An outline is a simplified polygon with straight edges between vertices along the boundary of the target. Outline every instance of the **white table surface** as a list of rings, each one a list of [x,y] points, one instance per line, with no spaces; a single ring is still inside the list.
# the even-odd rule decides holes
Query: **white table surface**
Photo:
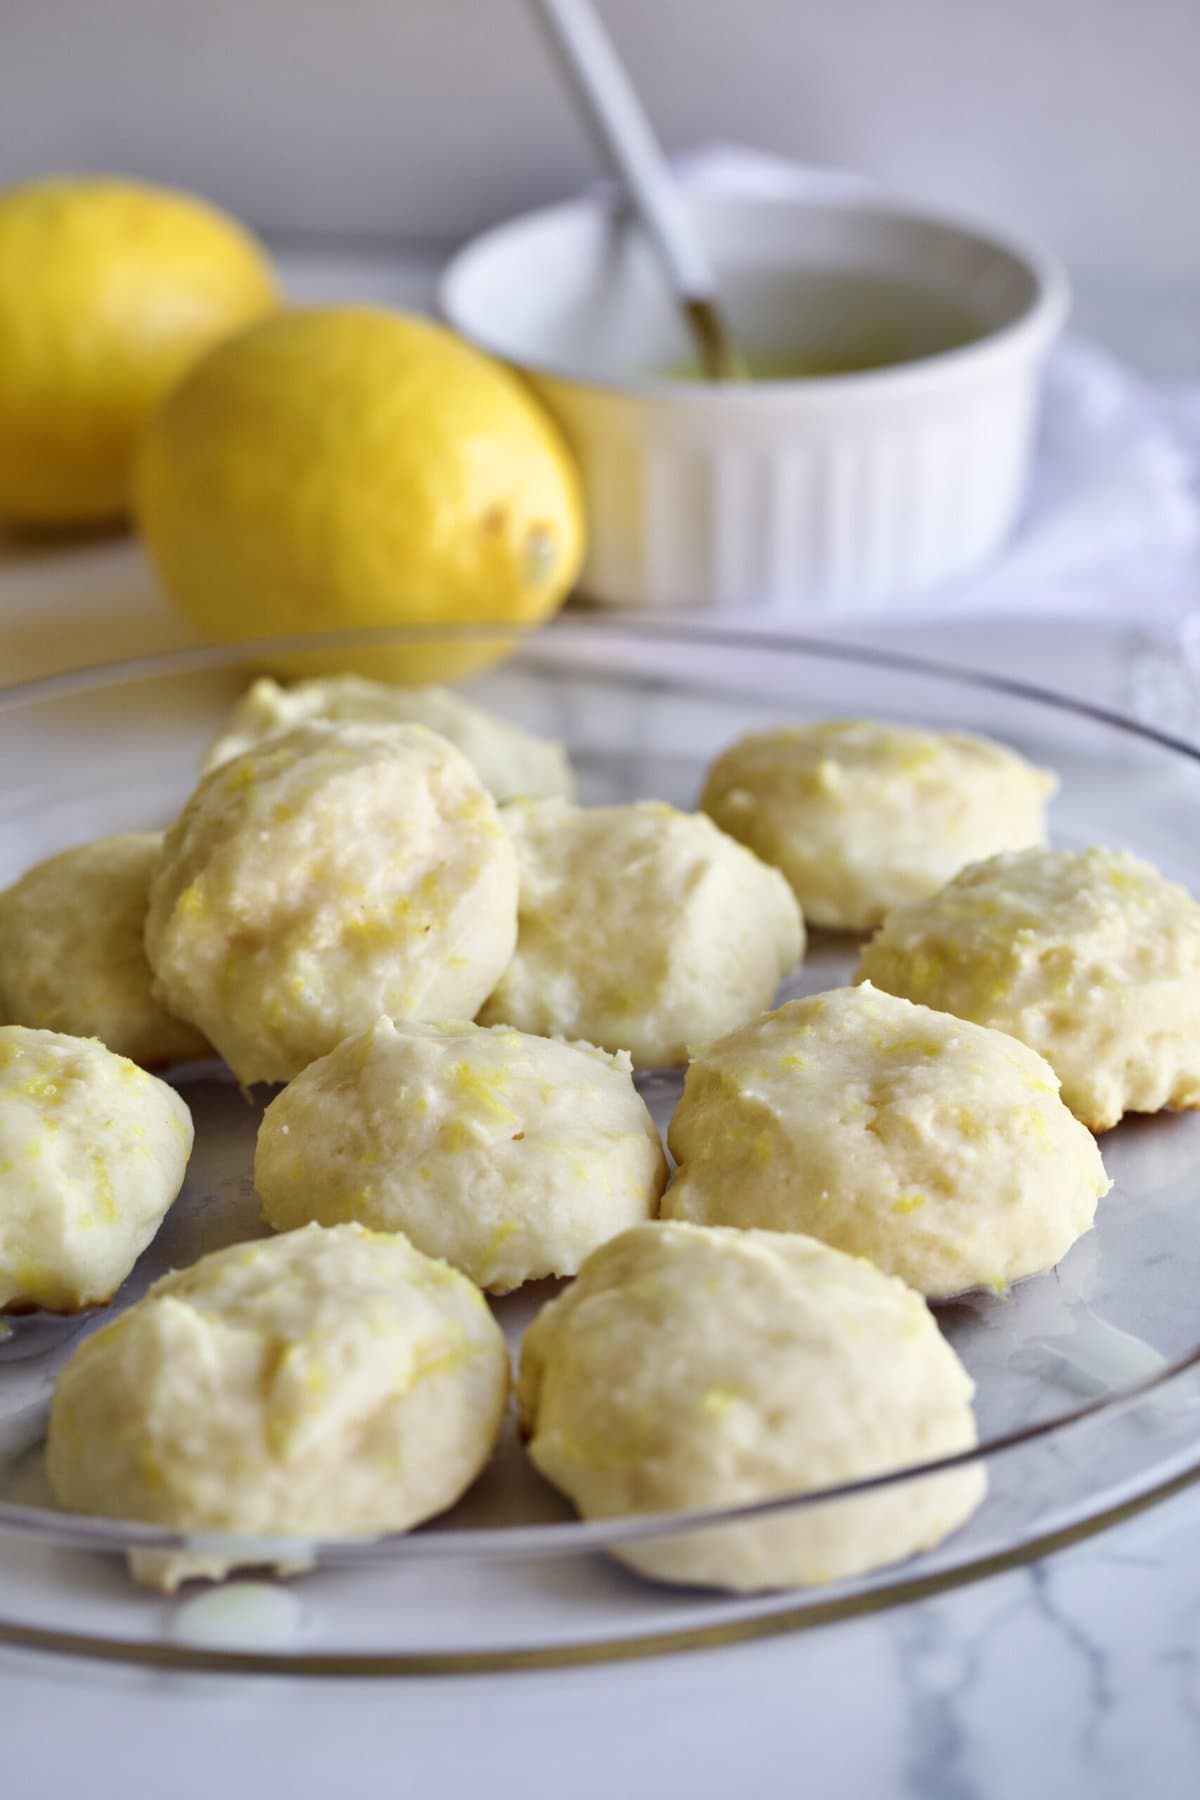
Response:
[[[295,1800],[339,1791],[456,1800],[481,1794],[578,1800],[727,1796],[950,1800],[1152,1796],[1157,1800],[1200,1795],[1200,1487],[1054,1557],[916,1605],[737,1648],[545,1674],[357,1680],[176,1675],[0,1650],[0,1755],[10,1793],[232,1797],[274,1791]],[[120,541],[47,553],[0,546],[0,681],[187,642],[130,544]],[[959,619],[944,624],[871,626],[854,635],[911,646],[956,662],[1046,680],[1109,705],[1129,702],[1131,655],[1146,640],[1147,626]],[[428,269],[377,264],[360,287],[413,303],[428,294]],[[302,272],[306,292],[345,292],[345,276],[314,260]]]
[[[587,1670],[453,1678],[318,1680],[177,1675],[0,1653],[0,1697],[6,1785],[12,1794],[199,1797],[412,1795],[417,1800],[510,1800],[677,1800],[762,1800],[803,1795],[814,1800],[1068,1800],[1193,1799],[1200,1784],[1200,1496],[1193,1492],[1056,1559],[918,1605],[759,1644]]]

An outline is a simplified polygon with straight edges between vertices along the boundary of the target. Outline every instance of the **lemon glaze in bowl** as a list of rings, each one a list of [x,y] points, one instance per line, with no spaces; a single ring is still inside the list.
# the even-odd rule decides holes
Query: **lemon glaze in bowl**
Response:
[[[557,416],[580,462],[591,535],[582,591],[608,605],[677,609],[720,606],[840,614],[962,574],[994,553],[1013,525],[1028,477],[1041,367],[1068,308],[1066,279],[1053,259],[872,193],[842,192],[822,199],[699,193],[690,198],[713,254],[733,326],[753,368],[807,367],[810,375],[721,385],[678,379],[690,356],[685,332],[644,239],[623,215],[596,198],[544,209],[486,233],[452,259],[439,290],[443,314],[466,337],[516,366]]]

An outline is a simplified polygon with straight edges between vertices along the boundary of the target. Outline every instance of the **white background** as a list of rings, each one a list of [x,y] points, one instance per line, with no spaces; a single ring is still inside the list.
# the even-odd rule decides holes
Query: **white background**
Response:
[[[445,240],[580,184],[595,171],[594,158],[561,92],[524,0],[0,0],[0,183],[56,166],[113,167],[199,187],[270,230]],[[1044,236],[1083,274],[1167,283],[1200,281],[1200,224],[1192,204],[1200,151],[1200,4],[1194,0],[639,0],[599,0],[669,146],[715,139],[744,141],[814,160],[862,167],[917,195]]]

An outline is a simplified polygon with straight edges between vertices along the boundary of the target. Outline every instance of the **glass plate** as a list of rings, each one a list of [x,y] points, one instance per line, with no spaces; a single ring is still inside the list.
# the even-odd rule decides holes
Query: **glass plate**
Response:
[[[57,1513],[43,1478],[42,1447],[47,1399],[63,1356],[103,1318],[15,1320],[0,1347],[0,1638],[41,1647],[196,1667],[362,1673],[574,1662],[710,1643],[817,1622],[922,1593],[1032,1556],[1149,1502],[1200,1474],[1200,1230],[1196,1229],[1200,1115],[1129,1120],[1102,1141],[1115,1188],[1101,1204],[1096,1227],[1052,1274],[939,1309],[939,1322],[974,1376],[989,1498],[969,1524],[934,1552],[847,1583],[749,1598],[660,1586],[630,1573],[604,1552],[616,1542],[746,1517],[741,1513],[581,1523],[533,1471],[510,1430],[492,1467],[453,1513],[408,1536],[361,1544],[237,1540],[237,1554],[314,1565],[291,1584],[263,1576],[162,1599],[130,1581],[121,1551],[132,1546],[216,1548],[221,1542]],[[1186,745],[1115,716],[1009,682],[980,678],[900,656],[700,627],[637,627],[573,616],[512,645],[513,656],[470,684],[475,699],[568,745],[586,802],[654,797],[693,806],[708,760],[742,731],[798,717],[864,715],[993,733],[1061,774],[1052,827],[1057,843],[1126,845],[1200,890],[1200,760]],[[101,833],[168,823],[194,784],[198,759],[248,675],[291,645],[254,652],[194,652],[49,680],[0,695],[0,882],[56,849]],[[176,1072],[197,1121],[197,1145],[181,1198],[113,1306],[127,1305],[161,1272],[261,1230],[250,1177],[259,1103],[248,1103],[216,1064]],[[793,993],[840,984],[854,966],[854,942],[818,933]],[[373,658],[437,638],[422,631],[335,640],[369,672]],[[512,1342],[554,1283],[496,1303]],[[681,1085],[676,1073],[641,1077],[644,1094],[664,1126]],[[766,1511],[811,1504],[822,1494],[771,1502]],[[912,1471],[881,1479],[902,1489]],[[501,627],[476,633],[495,646]]]

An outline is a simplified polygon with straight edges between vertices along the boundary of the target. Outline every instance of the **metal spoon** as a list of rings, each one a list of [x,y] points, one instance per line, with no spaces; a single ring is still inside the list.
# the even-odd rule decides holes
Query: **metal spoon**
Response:
[[[715,276],[703,242],[684,203],[672,173],[628,75],[589,0],[534,0],[534,4],[583,110],[616,174],[626,187],[655,246],[696,347],[705,377],[717,381],[747,378],[747,370],[718,303]]]

